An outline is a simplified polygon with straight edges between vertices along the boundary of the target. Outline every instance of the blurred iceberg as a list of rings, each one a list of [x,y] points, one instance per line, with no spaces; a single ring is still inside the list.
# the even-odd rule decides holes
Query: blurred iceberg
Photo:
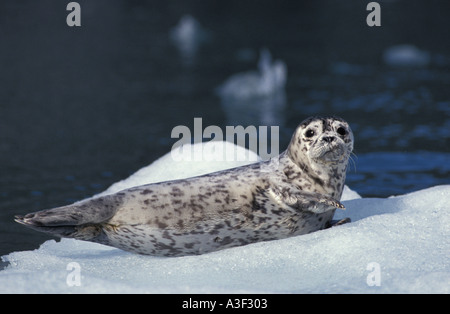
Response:
[[[196,55],[202,43],[203,43],[209,38],[210,32],[203,28],[197,20],[193,16],[189,15],[184,15],[180,20],[177,25],[172,28],[169,35],[172,42],[177,48],[179,51],[183,61],[187,66],[193,63]]]
[[[270,53],[267,49],[263,49],[260,54],[260,58],[258,64],[258,71],[250,71],[233,75],[215,90],[221,99],[222,108],[226,114],[228,124],[282,126],[285,124],[285,117],[286,97],[285,88],[287,77],[287,68],[284,62],[279,60],[272,62],[272,58]]]
[[[228,79],[217,89],[217,93],[223,98],[247,99],[254,97],[269,96],[284,90],[287,78],[287,68],[284,62],[277,60],[273,61],[270,53],[266,48],[261,51],[260,59],[258,65],[258,71],[250,71],[233,75]]]
[[[386,64],[390,66],[405,67],[423,67],[429,65],[431,58],[429,53],[425,51],[419,49],[413,45],[406,44],[402,45],[398,45],[392,46],[386,49],[383,54],[383,59]]]

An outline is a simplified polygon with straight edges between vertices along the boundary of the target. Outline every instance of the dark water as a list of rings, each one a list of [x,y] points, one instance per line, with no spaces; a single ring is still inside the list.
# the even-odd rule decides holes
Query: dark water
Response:
[[[63,205],[98,193],[169,151],[175,140],[169,136],[176,125],[192,127],[194,117],[201,117],[205,125],[262,125],[258,109],[237,112],[222,104],[213,90],[233,73],[255,69],[260,48],[267,47],[275,58],[283,60],[289,68],[284,107],[272,122],[280,127],[280,150],[285,148],[296,125],[307,116],[315,114],[337,114],[350,122],[356,137],[354,165],[349,171],[347,184],[364,196],[388,197],[450,182],[450,42],[448,38],[450,6],[449,1],[380,1],[382,27],[367,27],[367,1],[229,1],[78,1],[82,7],[81,27],[71,28],[66,25],[66,2],[58,0],[20,1],[7,0],[0,2],[0,256],[12,251],[35,248],[49,237],[26,229],[13,222],[13,215]],[[184,14],[192,14],[208,32],[208,36],[193,57],[186,59],[169,40],[169,32]],[[384,64],[382,56],[386,48],[399,44],[412,44],[430,55],[429,65],[397,68]]]

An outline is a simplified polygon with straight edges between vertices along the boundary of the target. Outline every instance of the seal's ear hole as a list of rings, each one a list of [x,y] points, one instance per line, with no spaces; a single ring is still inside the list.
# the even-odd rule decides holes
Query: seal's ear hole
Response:
[[[309,129],[305,132],[305,136],[308,138],[309,138],[315,135],[315,134],[314,130],[310,129]]]
[[[347,130],[343,127],[339,127],[337,130],[337,132],[338,134],[343,136],[347,134]]]

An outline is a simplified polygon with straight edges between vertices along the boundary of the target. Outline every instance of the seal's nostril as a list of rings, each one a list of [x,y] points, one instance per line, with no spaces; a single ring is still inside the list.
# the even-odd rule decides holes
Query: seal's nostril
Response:
[[[322,140],[329,143],[333,142],[335,138],[334,136],[329,136],[327,137],[323,137]]]

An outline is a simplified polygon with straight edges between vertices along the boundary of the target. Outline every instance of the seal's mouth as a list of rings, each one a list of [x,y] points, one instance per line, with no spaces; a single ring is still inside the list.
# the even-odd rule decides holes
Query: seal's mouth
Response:
[[[349,153],[347,147],[343,141],[339,142],[337,141],[329,143],[328,142],[321,141],[312,146],[314,147],[310,152],[310,157],[317,162],[322,163],[335,163],[344,162],[348,159]]]

